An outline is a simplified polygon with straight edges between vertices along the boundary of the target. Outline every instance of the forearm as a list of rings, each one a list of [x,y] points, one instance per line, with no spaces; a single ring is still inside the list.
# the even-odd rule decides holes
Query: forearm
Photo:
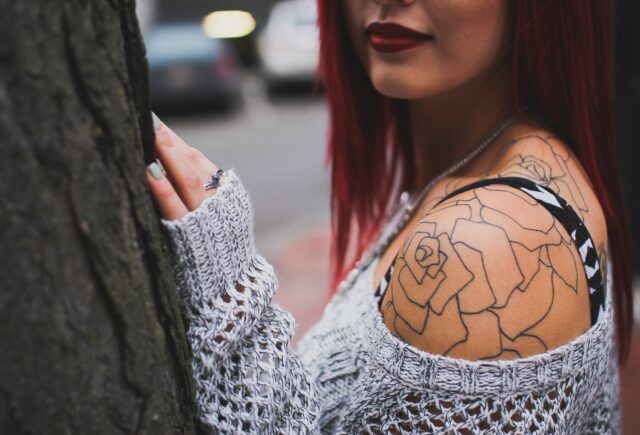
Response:
[[[230,170],[223,179],[223,183],[216,194],[203,202],[201,206],[177,220],[163,222],[172,242],[174,276],[188,327],[187,334],[193,354],[192,362],[200,419],[215,432],[266,432],[307,433],[315,431],[318,414],[317,393],[308,373],[289,346],[294,329],[292,316],[270,302],[278,286],[274,269],[255,249],[252,224],[252,210],[247,193],[234,171]]]

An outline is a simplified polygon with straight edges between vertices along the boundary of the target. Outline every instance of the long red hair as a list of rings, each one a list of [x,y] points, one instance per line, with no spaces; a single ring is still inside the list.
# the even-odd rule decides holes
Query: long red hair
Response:
[[[515,5],[512,82],[514,110],[525,103],[539,110],[553,126],[555,131],[573,150],[586,170],[606,216],[614,277],[614,295],[620,356],[626,357],[632,325],[632,281],[630,236],[620,177],[614,115],[612,73],[612,6],[610,1],[586,0],[577,7],[574,3],[554,0],[518,0]],[[327,161],[331,169],[331,220],[332,232],[331,255],[332,292],[380,231],[386,209],[394,194],[391,181],[395,179],[402,190],[412,187],[416,173],[406,104],[382,95],[374,89],[349,40],[339,0],[318,0],[320,43],[320,72],[328,101],[330,122]]]

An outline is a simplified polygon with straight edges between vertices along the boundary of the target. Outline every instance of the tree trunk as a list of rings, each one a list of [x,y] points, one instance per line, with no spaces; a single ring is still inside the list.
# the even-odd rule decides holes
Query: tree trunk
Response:
[[[162,234],[146,183],[143,165],[153,159],[153,133],[151,125],[147,62],[132,0],[0,0],[0,187],[0,434],[189,433],[194,431],[194,402],[188,348],[171,272],[168,246]]]

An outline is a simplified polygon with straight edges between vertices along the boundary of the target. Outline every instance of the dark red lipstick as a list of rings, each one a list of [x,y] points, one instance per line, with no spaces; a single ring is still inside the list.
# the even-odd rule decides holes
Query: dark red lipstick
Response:
[[[385,53],[394,53],[410,49],[431,41],[434,37],[428,34],[422,33],[395,23],[372,22],[365,30],[368,37],[369,43],[374,50]]]

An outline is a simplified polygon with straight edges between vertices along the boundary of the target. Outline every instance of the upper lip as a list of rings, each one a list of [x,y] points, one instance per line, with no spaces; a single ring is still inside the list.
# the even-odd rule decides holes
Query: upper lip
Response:
[[[367,34],[376,34],[387,37],[408,38],[418,38],[423,39],[432,37],[432,35],[420,32],[401,25],[397,23],[389,22],[376,22],[369,23],[365,30]]]

